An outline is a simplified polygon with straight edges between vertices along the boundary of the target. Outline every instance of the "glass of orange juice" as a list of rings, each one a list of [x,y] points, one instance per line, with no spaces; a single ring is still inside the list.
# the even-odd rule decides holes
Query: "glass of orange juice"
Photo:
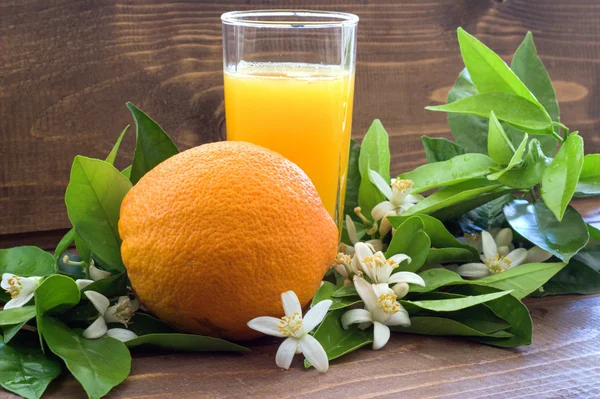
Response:
[[[356,48],[356,33],[358,17],[348,13],[297,10],[232,11],[222,15],[223,29],[224,81],[227,139],[251,142],[276,151],[298,165],[312,180],[324,205],[335,220],[340,223],[347,174],[353,103]]]

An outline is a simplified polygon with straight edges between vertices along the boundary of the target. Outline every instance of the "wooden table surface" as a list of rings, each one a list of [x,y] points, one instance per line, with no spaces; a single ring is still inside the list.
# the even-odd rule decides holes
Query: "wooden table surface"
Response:
[[[600,398],[600,295],[588,296],[573,295],[525,299],[533,319],[534,336],[532,345],[511,349],[501,349],[453,337],[434,337],[395,333],[388,344],[379,351],[363,348],[331,363],[329,371],[321,376],[315,369],[304,370],[300,356],[296,356],[290,370],[282,370],[275,366],[275,354],[280,340],[269,337],[248,344],[253,353],[240,354],[220,353],[177,353],[162,351],[135,350],[131,376],[107,397],[112,398],[282,398],[415,398],[477,399],[524,398]],[[85,392],[72,377],[61,377],[50,385],[45,398],[85,399]],[[575,206],[590,223],[600,228],[600,201],[596,198],[575,201]],[[15,397],[0,390],[0,399]]]

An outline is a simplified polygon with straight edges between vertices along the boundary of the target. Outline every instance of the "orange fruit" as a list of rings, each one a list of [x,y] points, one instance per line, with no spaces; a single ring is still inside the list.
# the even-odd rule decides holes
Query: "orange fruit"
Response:
[[[280,318],[283,314],[280,294],[293,289],[303,305],[307,305],[319,287],[322,278],[336,257],[338,234],[336,225],[324,207],[311,181],[300,168],[277,153],[250,143],[238,142],[218,142],[193,148],[173,156],[150,171],[129,191],[122,203],[118,230],[123,241],[121,251],[132,287],[143,304],[158,317],[184,332],[216,336],[236,340],[252,339],[260,335],[245,324],[254,317],[269,315]]]

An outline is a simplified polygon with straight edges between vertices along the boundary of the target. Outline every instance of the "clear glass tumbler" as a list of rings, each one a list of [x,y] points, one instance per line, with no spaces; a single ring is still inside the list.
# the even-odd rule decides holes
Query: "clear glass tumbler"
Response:
[[[301,167],[313,182],[325,206],[336,222],[340,223],[340,211],[343,207],[351,130],[355,73],[357,16],[345,13],[296,10],[267,10],[257,11],[230,12],[222,15],[223,33],[224,80],[227,140],[251,142],[276,151]]]

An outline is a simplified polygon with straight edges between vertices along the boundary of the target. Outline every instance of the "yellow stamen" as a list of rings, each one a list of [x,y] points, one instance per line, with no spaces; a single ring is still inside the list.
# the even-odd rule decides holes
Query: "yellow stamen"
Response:
[[[392,314],[397,313],[400,309],[400,305],[397,301],[397,296],[388,293],[382,295],[377,299],[377,303],[380,308],[387,314]]]
[[[411,180],[409,180],[395,179],[391,185],[391,186],[399,191],[404,193],[409,191],[414,186],[414,182]]]
[[[10,286],[6,291],[6,293],[10,295],[12,299],[14,299],[18,297],[20,293],[23,288],[23,286],[21,282],[21,278],[19,276],[15,276],[8,279],[8,283]]]
[[[510,260],[498,254],[496,256],[484,260],[484,263],[492,274],[497,274],[501,273],[505,271],[509,268],[511,264]]]
[[[476,243],[480,241],[481,241],[481,233],[465,233],[464,236],[465,240],[470,243]]]
[[[302,327],[302,318],[299,312],[295,312],[292,316],[285,316],[280,319],[278,327],[279,332],[284,335],[289,336],[294,336],[301,331]]]

